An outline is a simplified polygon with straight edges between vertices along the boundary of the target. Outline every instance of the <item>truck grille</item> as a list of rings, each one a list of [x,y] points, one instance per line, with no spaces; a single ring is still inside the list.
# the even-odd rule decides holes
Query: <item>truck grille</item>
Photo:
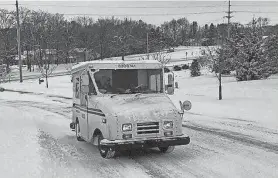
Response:
[[[159,133],[159,122],[146,122],[142,123],[137,123],[137,133],[138,135],[143,134],[150,134]]]

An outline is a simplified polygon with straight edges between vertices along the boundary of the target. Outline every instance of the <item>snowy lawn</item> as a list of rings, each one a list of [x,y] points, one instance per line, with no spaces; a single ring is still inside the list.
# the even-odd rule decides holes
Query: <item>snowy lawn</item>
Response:
[[[210,128],[215,128],[239,133],[265,141],[277,144],[278,130],[278,112],[277,108],[278,104],[278,76],[273,76],[266,80],[262,80],[242,82],[238,82],[232,77],[223,77],[223,100],[219,101],[218,98],[218,82],[214,75],[208,73],[199,77],[189,77],[189,71],[184,71],[175,72],[176,78],[179,84],[179,89],[175,89],[175,95],[169,96],[177,107],[179,108],[179,101],[190,100],[192,103],[192,109],[185,114],[184,117],[185,124],[189,124],[197,126],[204,126]],[[49,78],[49,88],[45,88],[45,83],[39,85],[37,80],[25,80],[24,83],[15,82],[0,84],[0,86],[11,90],[32,92],[38,94],[53,96],[72,97],[72,84],[70,81],[70,76],[57,77]],[[0,93],[0,97],[6,94],[4,92]]]
[[[53,96],[72,97],[72,90],[71,76],[60,76],[58,77],[52,77],[48,79],[49,83],[49,88],[46,88],[46,86],[45,82],[44,82],[40,84],[39,83],[38,79],[26,80],[25,79],[23,83],[19,83],[19,81],[7,83],[4,83],[0,84],[0,86],[4,87],[5,89],[9,89],[15,91],[31,92],[36,94],[40,94],[49,96]],[[1,92],[0,95],[1,97]]]
[[[201,51],[205,49],[206,49],[206,47],[194,46],[180,46],[175,48],[175,51],[170,53],[166,53],[167,57],[168,57],[172,58],[167,66],[172,66],[176,65],[189,64],[193,61],[192,60],[201,56]],[[38,67],[36,66],[34,67],[34,71],[30,72],[27,70],[27,66],[23,65],[22,69],[22,73],[23,77],[28,78],[33,77],[41,77],[41,74]],[[53,71],[53,75],[58,74],[65,73],[69,73],[68,69],[70,68],[71,64],[59,64],[58,66],[54,65],[55,66],[56,66],[55,70]],[[11,72],[10,74],[6,76],[6,80],[10,80],[19,79],[19,67],[16,65],[12,66],[11,67]],[[125,56],[125,60],[139,60],[143,58],[146,58],[146,54],[138,54],[134,55],[131,55]],[[121,57],[113,57],[107,59],[111,60],[121,60]],[[152,53],[150,53],[150,59],[152,59]]]
[[[176,79],[179,83],[179,89],[175,90],[175,94],[170,97],[177,107],[179,107],[178,101],[189,100],[192,102],[192,108],[184,117],[185,121],[195,125],[200,125],[213,128],[216,128],[239,133],[258,138],[263,141],[266,141],[274,143],[278,143],[278,112],[277,108],[278,104],[278,76],[273,76],[266,80],[249,81],[243,82],[238,82],[232,77],[223,77],[223,83],[222,87],[223,93],[223,100],[218,100],[218,79],[211,74],[208,74],[197,77],[189,77],[190,74],[188,70],[186,72],[182,71],[176,72]]]
[[[33,65],[32,68],[32,72],[31,72],[28,70],[26,65],[23,65],[22,69],[22,73],[23,79],[26,78],[38,78],[42,76],[42,74],[37,66],[34,67],[34,72],[33,69]],[[69,70],[71,66],[71,64],[59,64],[58,66],[54,65],[55,69],[50,76],[53,75],[69,73]],[[7,75],[6,75],[5,79],[6,81],[19,79],[19,67],[16,65],[9,67],[11,68],[11,72]]]

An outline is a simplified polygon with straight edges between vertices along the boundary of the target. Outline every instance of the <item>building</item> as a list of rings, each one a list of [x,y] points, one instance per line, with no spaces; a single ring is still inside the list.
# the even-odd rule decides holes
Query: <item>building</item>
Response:
[[[89,50],[85,48],[75,48],[70,51],[70,58],[71,62],[81,62],[95,60],[99,58],[100,56],[100,54],[96,53],[94,50],[90,49]]]

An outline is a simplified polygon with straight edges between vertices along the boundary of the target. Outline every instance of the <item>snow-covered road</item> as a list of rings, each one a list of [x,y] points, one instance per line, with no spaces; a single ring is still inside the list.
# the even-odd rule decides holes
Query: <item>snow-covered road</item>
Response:
[[[71,113],[71,101],[64,98],[54,97],[47,97],[40,95],[23,94],[8,92],[0,93],[0,159],[1,161],[0,172],[1,177],[37,177],[141,177],[207,177],[263,177],[274,178],[278,177],[278,152],[277,145],[269,143],[268,147],[258,142],[254,142],[240,134],[235,135],[221,128],[214,130],[208,127],[200,125],[196,126],[192,121],[185,122],[184,128],[184,132],[190,136],[192,141],[189,145],[176,147],[174,152],[167,154],[162,154],[158,150],[154,149],[142,151],[135,151],[130,155],[127,153],[122,153],[114,159],[108,160],[101,158],[96,147],[87,143],[77,141],[73,132],[69,130],[69,126]],[[234,124],[242,124],[235,121]]]

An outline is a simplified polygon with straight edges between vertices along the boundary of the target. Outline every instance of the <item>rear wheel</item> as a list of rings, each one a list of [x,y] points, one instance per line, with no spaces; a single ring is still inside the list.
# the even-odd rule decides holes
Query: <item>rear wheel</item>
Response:
[[[169,153],[173,151],[175,147],[176,146],[168,146],[164,147],[158,147],[161,152],[164,153]]]
[[[102,134],[100,134],[97,136],[98,140],[98,148],[100,152],[100,155],[104,158],[109,159],[114,157],[115,155],[115,150],[111,148],[107,149],[109,148],[102,148],[100,143],[103,138]]]
[[[81,137],[81,133],[80,126],[78,121],[76,121],[75,128],[76,133],[76,137],[78,141],[84,141]]]

